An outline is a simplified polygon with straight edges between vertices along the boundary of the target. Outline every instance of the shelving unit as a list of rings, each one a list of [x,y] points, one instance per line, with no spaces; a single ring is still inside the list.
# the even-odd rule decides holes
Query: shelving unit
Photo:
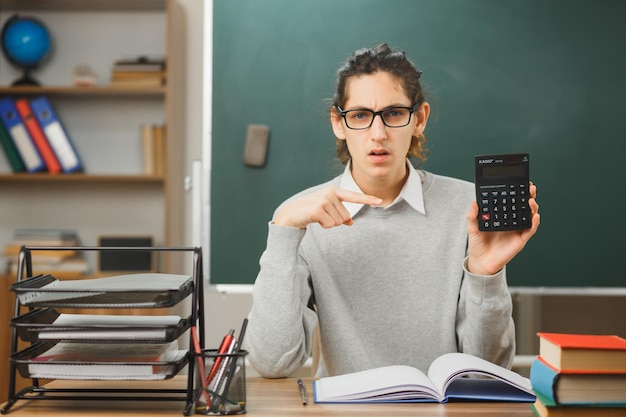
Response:
[[[189,334],[188,346],[194,346],[190,326],[198,326],[200,347],[204,347],[204,312],[202,268],[202,249],[198,247],[23,247],[19,254],[18,278],[12,289],[16,294],[14,317],[12,321],[11,354],[8,401],[0,411],[6,415],[15,403],[21,399],[54,400],[70,399],[88,401],[102,399],[118,400],[131,398],[140,401],[185,401],[183,414],[190,415],[194,401],[194,366],[188,366],[187,384],[185,389],[158,388],[148,389],[126,389],[82,388],[80,382],[76,382],[76,387],[59,391],[40,385],[37,375],[31,372],[31,365],[46,366],[46,362],[39,362],[33,359],[59,342],[68,342],[77,346],[86,342],[111,345],[118,343],[138,343],[142,346],[177,340]],[[61,290],[62,282],[51,276],[32,276],[32,252],[39,250],[62,250],[67,249],[83,251],[168,252],[185,252],[192,257],[192,279],[183,281],[184,275],[174,277],[181,282],[174,288],[155,288],[154,282],[146,282],[146,289],[118,288],[106,290],[88,290],[72,285]],[[55,326],[53,321],[57,315],[55,308],[96,308],[111,311],[122,308],[138,308],[149,309],[175,306],[183,301],[191,296],[189,316],[181,318],[178,324],[160,327],[145,326],[136,328],[130,325],[86,325],[70,327]],[[188,349],[183,358],[170,361],[161,360],[147,364],[166,368],[163,375],[167,380],[177,374],[194,356]],[[140,330],[164,330],[164,337],[148,336],[111,340],[111,337],[93,335],[105,331],[130,332],[135,334]],[[48,330],[69,330],[73,336],[60,336],[51,340],[43,337],[41,332]],[[16,387],[17,371],[24,377],[31,378],[33,384],[17,392]],[[92,359],[87,362],[79,362],[71,356],[56,363],[65,364],[99,365],[103,363]],[[106,366],[146,365],[140,362],[113,362],[106,362]],[[64,378],[57,379],[80,380],[76,375],[64,374]],[[91,332],[91,337],[87,339],[76,336],[82,332]],[[19,349],[19,339],[30,344],[25,348]],[[50,284],[57,284],[57,288],[43,287]],[[94,379],[110,380],[111,376]],[[130,278],[125,276],[119,279],[125,281]],[[51,296],[41,301],[38,297]]]
[[[125,183],[152,183],[161,184],[165,181],[163,176],[119,175],[93,174],[50,175],[42,174],[31,174],[17,173],[15,174],[0,174],[0,181],[15,182],[48,183],[48,182],[59,183],[110,183],[114,184]]]
[[[174,204],[184,198],[183,180],[184,132],[184,81],[182,76],[185,50],[180,39],[184,33],[184,17],[176,0],[2,0],[0,11],[0,25],[15,13],[37,17],[46,24],[53,38],[53,51],[50,58],[32,74],[42,86],[10,86],[21,73],[0,55],[0,97],[31,98],[44,95],[51,101],[85,165],[84,173],[51,175],[44,173],[12,173],[4,157],[0,155],[0,192],[5,203],[6,214],[0,220],[0,244],[9,243],[13,229],[23,227],[52,228],[73,228],[78,231],[83,245],[96,245],[98,235],[153,235],[157,245],[182,245],[182,217]],[[114,61],[142,55],[166,58],[166,84],[162,87],[125,87],[111,86],[109,80]],[[165,173],[161,175],[145,175],[143,171],[140,128],[142,124],[164,125],[166,129]],[[71,75],[73,68],[81,64],[88,64],[99,76],[94,87],[73,87]],[[28,204],[46,207],[45,217],[34,215]],[[160,265],[162,270],[178,269],[179,265],[171,265],[165,258]]]

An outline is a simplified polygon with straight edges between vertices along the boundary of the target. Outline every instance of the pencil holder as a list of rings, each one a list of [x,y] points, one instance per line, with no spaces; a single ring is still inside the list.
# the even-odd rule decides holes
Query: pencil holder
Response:
[[[245,356],[249,353],[244,350],[228,354],[220,354],[216,349],[206,349],[196,354],[195,367],[196,382],[195,393],[196,414],[209,415],[225,415],[246,414]]]

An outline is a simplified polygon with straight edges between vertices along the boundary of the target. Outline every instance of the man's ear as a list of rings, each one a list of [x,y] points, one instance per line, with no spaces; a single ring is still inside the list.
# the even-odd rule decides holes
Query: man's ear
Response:
[[[428,102],[423,102],[419,107],[414,113],[415,118],[416,117],[417,121],[415,126],[413,135],[418,138],[425,130],[430,112],[430,106]]]
[[[330,108],[330,120],[333,131],[337,139],[341,140],[345,140],[346,136],[344,130],[346,127],[344,122],[336,107]]]

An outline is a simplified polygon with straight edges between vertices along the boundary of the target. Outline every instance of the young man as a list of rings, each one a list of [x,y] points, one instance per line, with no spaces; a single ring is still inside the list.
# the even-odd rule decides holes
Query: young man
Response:
[[[338,72],[337,87],[330,115],[340,161],[347,165],[343,174],[329,182],[307,189],[284,202],[276,211],[269,227],[267,246],[260,260],[261,267],[254,288],[247,340],[251,364],[264,377],[284,377],[298,370],[311,354],[314,328],[319,325],[323,363],[317,375],[336,375],[392,364],[407,364],[426,371],[432,360],[444,353],[458,351],[473,354],[503,366],[510,366],[516,349],[511,298],[506,284],[505,267],[535,233],[540,223],[535,187],[531,185],[532,228],[520,231],[480,233],[473,184],[415,169],[407,157],[425,158],[425,130],[430,110],[419,81],[421,74],[404,54],[383,46],[355,52]]]

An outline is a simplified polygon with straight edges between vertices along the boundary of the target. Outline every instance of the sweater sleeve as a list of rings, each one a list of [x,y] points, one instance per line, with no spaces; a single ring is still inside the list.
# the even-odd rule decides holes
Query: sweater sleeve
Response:
[[[456,328],[459,351],[471,354],[480,357],[507,368],[511,368],[515,350],[515,329],[512,317],[512,302],[506,281],[506,268],[491,276],[483,276],[470,273],[467,269],[467,258],[463,265],[463,278],[458,307]]]
[[[266,249],[260,259],[260,270],[255,282],[253,292],[253,303],[250,313],[246,341],[246,346],[249,351],[249,360],[254,369],[264,377],[273,378],[285,377],[297,371],[311,355],[313,331],[317,325],[317,314],[307,306],[312,293],[309,283],[309,273],[307,265],[300,256],[300,243],[306,231],[302,229],[275,225],[270,222]]]

